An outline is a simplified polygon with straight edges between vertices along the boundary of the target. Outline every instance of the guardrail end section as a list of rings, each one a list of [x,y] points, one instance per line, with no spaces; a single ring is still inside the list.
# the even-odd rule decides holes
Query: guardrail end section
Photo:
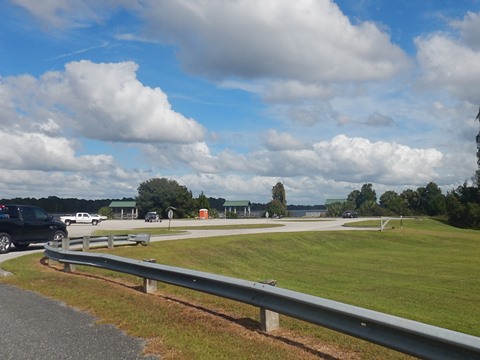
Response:
[[[150,242],[150,234],[144,233],[140,233],[142,234],[129,234],[127,238],[128,241],[133,241],[141,244],[145,244]]]

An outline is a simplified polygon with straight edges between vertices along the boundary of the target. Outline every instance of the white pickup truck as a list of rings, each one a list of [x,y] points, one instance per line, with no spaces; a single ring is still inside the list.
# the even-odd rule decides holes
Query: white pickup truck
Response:
[[[95,214],[91,215],[87,213],[80,212],[73,215],[60,216],[60,220],[66,224],[68,226],[74,223],[91,223],[92,225],[96,225],[102,221],[102,217],[98,215]]]

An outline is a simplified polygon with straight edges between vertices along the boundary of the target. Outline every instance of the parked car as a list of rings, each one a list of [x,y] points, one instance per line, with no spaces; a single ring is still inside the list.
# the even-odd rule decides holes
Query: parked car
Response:
[[[157,212],[148,212],[145,217],[145,222],[161,222],[161,220],[158,215]]]
[[[95,226],[96,225],[102,221],[102,219],[99,215],[80,212],[79,212],[74,215],[70,215],[60,216],[60,221],[64,222],[67,226],[68,226],[75,223],[79,224],[83,223],[87,223],[91,224]]]
[[[18,249],[25,249],[32,243],[42,243],[50,241],[61,242],[68,234],[65,223],[55,220],[42,209],[34,206],[22,205],[0,205],[0,254],[8,253],[13,245]]]
[[[101,219],[103,221],[108,219],[108,217],[104,215],[95,214],[91,214],[92,217],[97,217]]]
[[[349,210],[345,211],[342,215],[343,218],[358,218],[358,213],[356,211],[352,210]]]

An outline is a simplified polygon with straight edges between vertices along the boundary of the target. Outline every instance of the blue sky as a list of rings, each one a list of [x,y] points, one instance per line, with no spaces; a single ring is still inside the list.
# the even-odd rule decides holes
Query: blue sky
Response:
[[[365,183],[372,183],[378,197],[386,190],[416,189],[433,181],[447,191],[471,179],[476,169],[475,138],[480,125],[474,121],[480,102],[480,3],[476,1],[296,0],[196,0],[169,1],[165,0],[91,0],[63,1],[9,0],[0,2],[0,138],[3,145],[0,155],[0,197],[77,197],[89,199],[135,197],[139,183],[154,177],[171,177],[197,194],[234,200],[270,201],[272,187],[280,180],[285,186],[288,204],[322,204],[328,198],[342,198]]]

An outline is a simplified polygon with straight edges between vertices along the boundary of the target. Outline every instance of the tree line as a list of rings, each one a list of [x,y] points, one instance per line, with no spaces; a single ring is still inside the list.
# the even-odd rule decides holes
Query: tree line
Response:
[[[100,213],[100,210],[108,207],[112,201],[134,201],[134,198],[112,199],[106,199],[94,200],[71,198],[61,198],[54,196],[50,196],[37,199],[29,197],[27,198],[22,198],[18,197],[9,199],[0,199],[0,204],[9,204],[28,205],[37,206],[52,214],[66,214],[78,212]]]

